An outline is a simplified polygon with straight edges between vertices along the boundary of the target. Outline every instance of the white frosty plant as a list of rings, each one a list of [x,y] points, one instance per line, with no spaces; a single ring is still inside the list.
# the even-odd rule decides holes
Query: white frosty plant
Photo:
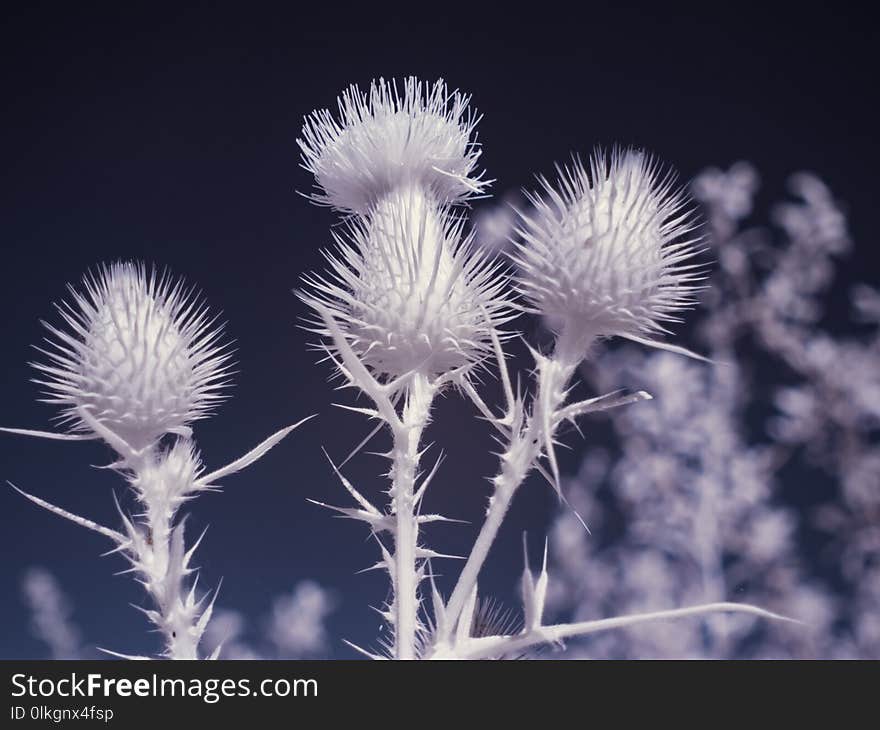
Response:
[[[379,422],[372,435],[385,425],[391,436],[388,504],[377,506],[355,489],[334,464],[334,469],[357,506],[331,508],[368,524],[381,546],[380,567],[388,571],[393,596],[382,612],[393,632],[385,654],[395,658],[483,658],[516,655],[532,646],[641,622],[722,611],[736,611],[781,618],[748,604],[716,603],[573,624],[545,625],[542,619],[548,580],[546,564],[536,577],[526,565],[522,583],[524,617],[519,631],[492,631],[480,617],[476,580],[515,494],[530,473],[537,469],[558,491],[560,478],[553,448],[558,427],[583,415],[651,398],[646,392],[616,392],[579,402],[568,402],[572,379],[596,338],[621,336],[656,347],[688,353],[655,340],[677,313],[690,304],[700,271],[692,262],[697,247],[686,197],[646,154],[629,150],[593,157],[590,174],[579,161],[561,171],[557,187],[542,180],[542,191],[531,196],[533,212],[522,215],[512,263],[517,269],[512,286],[505,266],[487,258],[465,235],[461,204],[487,187],[476,167],[479,151],[473,131],[478,117],[468,110],[468,98],[439,81],[429,86],[410,77],[400,86],[379,79],[366,94],[354,86],[340,97],[338,118],[325,109],[307,117],[300,142],[305,167],[314,174],[318,190],[313,199],[347,214],[346,227],[328,256],[330,274],[306,276],[301,298],[312,308],[323,348],[347,384],[370,397],[371,406],[350,408]],[[422,439],[436,394],[449,385],[456,385],[495,427],[503,447],[485,519],[450,597],[441,596],[432,579],[430,561],[447,557],[427,548],[420,535],[421,525],[448,518],[421,512],[422,497],[438,470],[439,460],[427,474],[421,472]],[[542,315],[555,331],[555,348],[548,354],[531,351],[536,362],[534,390],[528,397],[513,386],[502,345],[508,334],[500,329],[520,308]],[[475,374],[495,360],[505,397],[505,411],[495,414],[477,391]]]
[[[184,540],[185,518],[178,516],[182,505],[204,491],[218,490],[220,480],[254,463],[299,424],[282,429],[243,456],[222,468],[206,473],[192,436],[191,423],[209,415],[229,383],[230,348],[222,342],[222,330],[194,290],[185,288],[182,282],[135,263],[113,263],[84,278],[81,291],[70,287],[71,300],[57,307],[65,327],[46,325],[50,335],[42,352],[46,360],[36,365],[47,401],[62,407],[61,422],[69,426],[67,433],[4,428],[9,433],[59,440],[103,440],[117,455],[110,467],[124,477],[137,503],[137,513],[127,515],[120,506],[121,531],[105,527],[14,487],[32,502],[110,539],[131,564],[131,571],[147,591],[153,606],[142,610],[164,638],[164,657],[176,659],[197,659],[199,642],[209,620],[216,592],[198,595],[191,559],[200,539],[188,547]]]

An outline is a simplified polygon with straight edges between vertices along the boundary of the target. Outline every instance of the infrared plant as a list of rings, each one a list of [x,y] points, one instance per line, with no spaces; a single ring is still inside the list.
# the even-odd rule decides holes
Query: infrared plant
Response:
[[[201,538],[187,548],[184,539],[185,518],[178,518],[179,507],[202,492],[218,490],[220,480],[254,463],[298,425],[284,428],[232,463],[206,474],[189,425],[209,415],[228,383],[229,349],[222,341],[222,332],[195,292],[179,282],[135,264],[112,264],[85,278],[79,291],[71,287],[71,300],[57,307],[66,329],[45,324],[50,334],[43,362],[35,365],[48,402],[62,407],[61,422],[69,427],[66,433],[3,428],[6,432],[57,440],[103,440],[118,456],[109,467],[120,474],[133,492],[138,512],[129,515],[118,505],[123,531],[108,528],[19,490],[34,503],[110,539],[131,564],[131,572],[147,591],[153,607],[142,610],[164,638],[165,658],[198,659],[198,644],[211,617],[215,593],[198,596],[191,560]],[[163,445],[166,435],[172,439],[170,445]]]
[[[555,450],[559,428],[595,412],[636,405],[652,396],[640,390],[614,392],[574,403],[569,397],[576,373],[602,338],[622,338],[687,357],[687,350],[660,341],[668,324],[692,303],[702,273],[694,258],[700,247],[688,200],[669,172],[640,150],[616,150],[559,168],[555,183],[542,178],[519,217],[511,251],[503,260],[476,246],[464,215],[471,198],[484,195],[489,183],[478,169],[477,118],[464,94],[409,78],[400,86],[380,80],[364,92],[353,86],[340,96],[338,116],[320,110],[307,117],[299,143],[305,168],[315,175],[314,202],[332,207],[346,217],[333,232],[336,247],[325,252],[330,271],[306,275],[299,296],[311,311],[309,326],[338,377],[368,399],[348,408],[376,422],[370,437],[383,430],[390,437],[387,504],[374,504],[332,466],[355,504],[330,509],[367,524],[380,548],[378,567],[386,571],[392,587],[382,613],[393,637],[374,650],[357,649],[370,656],[413,659],[519,657],[533,646],[645,622],[721,611],[782,618],[750,605],[719,602],[551,626],[542,620],[548,588],[547,553],[537,575],[526,564],[522,578],[523,617],[519,624],[493,619],[478,591],[479,574],[517,490],[536,471],[562,496]],[[132,512],[119,507],[122,530],[109,529],[22,491],[30,501],[111,539],[153,604],[144,611],[164,638],[166,658],[198,658],[199,641],[211,617],[212,593],[198,595],[190,560],[199,542],[186,546],[180,506],[257,460],[296,427],[287,426],[229,465],[205,474],[190,424],[209,415],[228,385],[229,354],[215,321],[192,289],[141,265],[117,262],[91,273],[58,309],[62,325],[47,325],[50,335],[38,369],[48,402],[59,405],[64,433],[4,428],[14,434],[64,440],[102,439],[117,454],[111,468],[126,480],[137,508]],[[445,389],[455,389],[469,399],[502,445],[485,517],[450,595],[443,596],[432,579],[431,562],[447,558],[424,544],[423,525],[449,519],[420,509],[427,489],[439,481],[440,460],[423,469],[423,438],[436,397]],[[540,316],[554,336],[548,352],[530,348],[534,370],[512,377],[504,347],[515,334],[510,324],[521,312]],[[480,394],[480,380],[491,374],[502,384],[503,406],[497,410]]]
[[[532,470],[540,473],[559,493],[560,475],[553,449],[558,428],[583,416],[649,399],[648,393],[617,391],[577,403],[567,400],[573,377],[598,338],[620,337],[687,356],[687,351],[656,340],[679,312],[691,304],[701,269],[692,261],[699,248],[687,199],[670,175],[642,151],[628,150],[594,154],[588,169],[578,160],[560,170],[556,184],[540,178],[540,189],[529,196],[531,211],[520,215],[515,245],[509,263],[488,258],[465,233],[463,211],[469,199],[484,193],[488,183],[477,169],[480,150],[473,131],[479,118],[469,108],[469,98],[439,82],[430,87],[410,77],[401,86],[379,80],[366,93],[353,86],[340,96],[338,118],[324,109],[307,118],[300,143],[305,167],[316,176],[315,202],[335,208],[347,217],[327,256],[330,273],[306,275],[301,298],[314,312],[313,327],[327,356],[346,383],[368,397],[371,404],[353,409],[387,428],[391,437],[388,503],[377,507],[333,467],[357,506],[330,508],[367,524],[377,539],[393,592],[382,613],[394,638],[379,653],[358,649],[371,657],[472,659],[515,655],[536,645],[647,621],[723,611],[741,611],[778,618],[750,605],[715,603],[573,624],[545,625],[542,619],[548,584],[546,561],[536,576],[526,564],[522,579],[523,618],[521,631],[492,633],[479,618],[478,575],[514,496]],[[422,500],[438,471],[439,461],[423,472],[421,439],[438,392],[453,385],[466,395],[495,430],[503,446],[485,518],[450,596],[441,595],[432,578],[431,561],[445,558],[425,545],[419,533],[422,525],[448,518],[420,511]],[[508,371],[503,343],[514,333],[502,329],[521,310],[542,316],[555,335],[550,353],[531,351],[535,364],[532,393],[522,393]],[[478,376],[495,365],[506,399],[501,413],[495,413],[477,391]]]

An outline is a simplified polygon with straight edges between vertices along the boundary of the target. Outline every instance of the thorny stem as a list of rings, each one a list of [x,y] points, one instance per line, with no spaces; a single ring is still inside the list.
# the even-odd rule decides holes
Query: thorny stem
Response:
[[[394,403],[389,394],[398,391],[394,384],[380,385],[352,350],[333,315],[326,307],[316,305],[316,309],[322,318],[336,345],[341,361],[340,365],[347,377],[372,399],[376,406],[377,414],[391,429],[393,442],[391,454],[391,512],[394,516],[394,552],[392,564],[388,566],[394,593],[393,605],[391,609],[394,631],[394,654],[397,659],[415,659],[416,633],[418,609],[418,577],[416,567],[418,543],[418,520],[414,486],[419,463],[419,441],[429,418],[430,408],[439,385],[431,382],[426,373],[417,371],[406,375],[405,398],[402,416],[398,416]]]
[[[110,466],[126,478],[143,508],[143,512],[132,519],[119,508],[125,532],[113,530],[63,509],[10,485],[32,502],[62,517],[111,539],[118,546],[112,551],[124,554],[133,567],[126,572],[135,573],[155,603],[155,610],[141,609],[165,637],[165,655],[172,659],[197,659],[198,644],[212,613],[213,601],[203,608],[204,599],[195,600],[195,583],[186,591],[187,577],[195,571],[188,564],[201,538],[187,550],[184,542],[183,521],[174,522],[180,505],[199,491],[217,489],[217,480],[240,471],[258,460],[309,417],[280,430],[234,461],[209,473],[200,475],[200,463],[194,453],[189,453],[191,472],[162,468],[171,453],[161,451],[156,443],[136,449],[92,415],[88,409],[79,407],[79,415],[94,433],[87,438],[101,438],[116,451],[121,459]],[[49,439],[86,440],[80,437],[26,429],[0,428],[0,431]],[[110,653],[125,658],[147,658]],[[177,434],[188,442],[190,435]]]
[[[151,448],[139,461],[142,468],[132,465],[138,485],[136,492],[144,508],[144,539],[134,541],[133,546],[145,587],[156,605],[156,613],[148,614],[164,637],[167,656],[172,659],[198,659],[197,647],[201,634],[199,610],[186,599],[184,582],[188,569],[182,531],[177,535],[173,524],[178,505],[176,498],[185,492],[185,485],[154,484],[147,481],[156,478],[157,470],[143,468],[144,464],[162,459],[164,455]],[[172,545],[175,539],[182,541],[179,546]]]
[[[418,535],[417,508],[414,489],[419,460],[419,445],[422,434],[428,422],[431,404],[437,389],[424,374],[415,374],[408,387],[402,417],[402,427],[394,433],[391,499],[396,524],[393,580],[394,596],[395,656],[399,659],[415,659],[417,615],[419,605],[418,594],[418,579],[416,567]]]
[[[552,441],[557,422],[555,415],[566,399],[566,390],[592,338],[586,334],[564,330],[558,337],[553,355],[549,357],[537,356],[538,380],[538,392],[525,426],[513,430],[509,445],[500,458],[501,464],[499,472],[493,480],[494,492],[490,497],[485,520],[449,600],[437,637],[438,644],[449,641],[466,602],[477,582],[478,576],[517,490],[537,463],[548,442]]]
[[[142,522],[137,523],[120,511],[125,527],[124,534],[95,523],[13,487],[34,503],[79,525],[110,538],[118,546],[110,552],[122,552],[127,556],[133,567],[126,572],[135,573],[155,604],[155,610],[141,609],[162,634],[165,640],[165,655],[172,659],[196,659],[199,639],[210,616],[210,606],[202,612],[191,594],[183,595],[184,578],[191,572],[187,565],[192,549],[186,551],[183,542],[182,525],[173,526],[176,504],[161,497],[161,489],[168,486],[143,481],[149,472],[144,466],[158,457],[155,449],[151,448],[117,465],[120,470],[126,470],[130,480],[138,483],[137,493],[139,502],[143,505]]]
[[[720,602],[684,608],[630,615],[577,623],[538,627],[518,635],[477,637],[468,639],[464,645],[456,647],[455,651],[444,653],[437,652],[430,658],[437,659],[451,658],[460,659],[484,659],[503,654],[520,652],[540,644],[558,643],[568,638],[572,638],[612,629],[630,626],[642,623],[680,618],[711,613],[730,612],[745,613],[775,620],[788,621],[792,620],[747,604]]]

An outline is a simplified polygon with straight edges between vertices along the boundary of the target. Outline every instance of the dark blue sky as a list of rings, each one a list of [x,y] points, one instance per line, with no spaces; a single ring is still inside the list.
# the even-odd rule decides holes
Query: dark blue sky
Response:
[[[683,12],[583,6],[578,11],[533,4],[527,17],[508,3],[494,13],[451,4],[424,18],[412,6],[351,12],[335,4],[324,14],[283,4],[256,11],[251,3],[223,10],[211,2],[163,11],[154,6],[62,9],[51,4],[33,3],[6,13],[2,34],[3,113],[0,117],[0,239],[2,243],[0,417],[2,424],[46,429],[54,411],[38,403],[27,364],[42,336],[39,319],[53,317],[52,303],[91,265],[113,259],[141,259],[160,264],[200,285],[209,303],[222,311],[239,352],[234,397],[195,432],[209,467],[224,463],[279,427],[311,413],[321,414],[249,471],[228,480],[226,493],[202,497],[192,505],[191,531],[212,525],[200,551],[206,586],[224,578],[222,603],[257,618],[275,596],[307,576],[336,589],[342,601],[331,625],[333,635],[369,645],[379,623],[367,603],[381,603],[386,589],[379,574],[354,575],[376,559],[361,526],[340,521],[305,502],[306,496],[337,503],[345,500],[319,449],[341,456],[366,432],[364,422],[329,405],[336,397],[297,323],[303,308],[291,293],[302,273],[318,266],[334,215],[295,194],[312,183],[298,163],[296,140],[304,114],[333,103],[342,87],[381,75],[440,77],[474,95],[485,165],[498,193],[525,185],[571,152],[616,143],[644,145],[689,177],[708,165],[751,159],[764,175],[766,196],[779,198],[787,174],[805,168],[818,173],[851,209],[851,225],[860,247],[844,272],[877,283],[874,221],[880,153],[875,112],[877,29],[864,18],[800,10]],[[129,653],[156,650],[144,618],[126,604],[144,599],[130,578],[111,575],[126,566],[118,557],[98,558],[107,545],[98,537],[31,506],[9,489],[0,491],[1,656],[37,656],[42,649],[27,635],[27,614],[17,595],[23,569],[42,564],[55,573],[76,604],[75,618],[90,642]],[[4,437],[0,439],[0,476],[86,516],[115,525],[111,492],[118,479],[88,466],[107,462],[108,450],[95,444],[68,444]],[[477,521],[495,463],[488,431],[452,393],[441,405],[428,437],[449,453],[428,507]],[[488,569],[486,585],[508,598],[520,567],[518,543],[521,529],[541,530],[556,506],[551,492],[537,479],[520,495]],[[376,495],[382,461],[364,455],[346,470],[352,481]],[[466,550],[473,527],[445,525],[430,533],[444,551]],[[578,449],[563,456],[563,467],[574,470]],[[352,655],[340,642],[334,656]]]

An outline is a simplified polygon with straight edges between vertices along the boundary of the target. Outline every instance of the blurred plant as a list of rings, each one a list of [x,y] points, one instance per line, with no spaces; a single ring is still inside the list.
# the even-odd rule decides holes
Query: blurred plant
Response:
[[[72,608],[68,598],[64,593],[55,577],[46,568],[32,567],[26,571],[22,580],[22,593],[31,613],[31,629],[34,635],[48,647],[52,659],[77,659],[86,658],[81,642],[81,633],[71,620]]]
[[[474,211],[472,218],[475,245],[491,256],[502,254],[509,254],[513,249],[519,218],[517,211],[523,208],[526,202],[520,193],[509,193],[493,204],[484,205]]]
[[[128,515],[119,507],[123,532],[100,525],[13,487],[39,506],[108,537],[131,564],[131,571],[150,596],[154,607],[142,610],[164,638],[164,656],[175,659],[197,659],[198,645],[211,615],[214,598],[197,594],[191,559],[202,537],[188,548],[184,541],[185,518],[178,517],[180,507],[203,492],[218,490],[220,480],[251,465],[300,424],[286,427],[234,462],[206,474],[189,425],[209,414],[228,384],[229,351],[220,341],[222,333],[194,291],[139,264],[114,263],[83,279],[83,293],[71,287],[72,300],[57,307],[67,329],[45,324],[52,337],[41,351],[48,360],[35,366],[43,376],[47,402],[62,406],[61,422],[71,426],[67,433],[4,428],[5,432],[56,440],[102,440],[116,452],[117,459],[107,467],[122,475],[136,500],[138,512]],[[176,437],[169,446],[162,443],[167,434]]]
[[[327,650],[327,636],[325,628],[326,617],[333,611],[336,601],[329,592],[313,581],[305,580],[298,583],[292,592],[279,597],[274,601],[267,633],[280,656],[291,657],[314,656]]]
[[[565,492],[597,531],[587,537],[569,515],[562,515],[553,529],[554,555],[564,577],[550,599],[556,613],[583,618],[607,611],[632,611],[672,601],[711,600],[733,593],[806,622],[810,629],[794,631],[742,617],[712,617],[700,625],[652,626],[592,641],[583,650],[591,657],[696,656],[736,658],[755,657],[880,656],[878,565],[880,558],[880,470],[878,445],[880,366],[877,331],[877,293],[857,286],[854,298],[863,317],[875,326],[863,337],[837,336],[824,330],[823,313],[837,258],[851,248],[843,214],[825,186],[813,175],[799,174],[790,179],[794,200],[773,208],[774,229],[748,226],[759,176],[744,162],[727,171],[707,170],[694,181],[693,192],[706,208],[712,252],[719,265],[703,297],[697,339],[718,364],[703,366],[627,348],[596,358],[590,376],[603,387],[620,387],[635,382],[650,388],[656,399],[642,408],[610,413],[622,456],[611,469],[595,451]],[[810,545],[826,543],[826,562],[803,558]],[[796,481],[811,493],[785,494],[786,483]],[[814,484],[832,481],[824,494]]]
[[[205,632],[204,643],[218,653],[219,657],[225,659],[284,659],[325,658],[331,649],[326,627],[327,617],[336,609],[337,599],[333,593],[311,580],[299,581],[292,591],[274,598],[270,615],[264,620],[257,623],[263,626],[259,636],[254,635],[253,626],[240,612],[226,608],[217,609]]]
[[[656,339],[679,311],[691,304],[700,272],[691,261],[697,250],[686,196],[649,156],[631,149],[593,156],[589,172],[578,160],[560,172],[556,186],[541,178],[541,191],[530,196],[531,213],[521,215],[513,258],[519,270],[512,285],[527,303],[519,306],[542,316],[553,329],[554,345],[549,356],[532,350],[535,363],[533,394],[526,396],[509,374],[500,327],[514,316],[507,271],[462,236],[463,216],[454,206],[485,190],[486,182],[476,171],[478,148],[472,136],[477,117],[468,111],[468,98],[439,82],[429,87],[410,77],[400,93],[395,83],[374,82],[366,94],[353,86],[340,97],[340,119],[324,109],[307,117],[300,142],[305,167],[314,173],[318,191],[313,198],[348,215],[343,234],[334,234],[337,251],[327,253],[331,274],[306,276],[301,298],[317,313],[311,325],[345,385],[368,396],[370,407],[344,406],[379,422],[370,437],[386,425],[392,437],[389,500],[381,509],[365,497],[332,465],[357,507],[330,507],[346,517],[366,522],[379,543],[381,558],[376,567],[388,571],[393,596],[381,612],[392,630],[384,652],[395,658],[484,658],[518,654],[533,646],[613,628],[661,619],[723,611],[775,616],[752,606],[718,601],[693,607],[568,624],[546,625],[542,618],[548,587],[546,560],[538,576],[526,565],[522,580],[524,618],[520,631],[476,632],[478,575],[515,494],[532,470],[538,470],[558,492],[561,481],[554,451],[557,430],[583,415],[651,398],[645,391],[617,391],[581,402],[568,403],[571,381],[598,338],[619,337],[680,353],[687,351]],[[497,431],[502,450],[484,522],[448,601],[436,589],[429,562],[447,557],[423,545],[420,526],[448,518],[421,513],[420,503],[441,461],[420,481],[421,442],[435,396],[447,386],[458,386]],[[494,357],[505,396],[505,410],[497,415],[480,395],[475,385]],[[426,608],[421,582],[430,579],[431,609]]]

